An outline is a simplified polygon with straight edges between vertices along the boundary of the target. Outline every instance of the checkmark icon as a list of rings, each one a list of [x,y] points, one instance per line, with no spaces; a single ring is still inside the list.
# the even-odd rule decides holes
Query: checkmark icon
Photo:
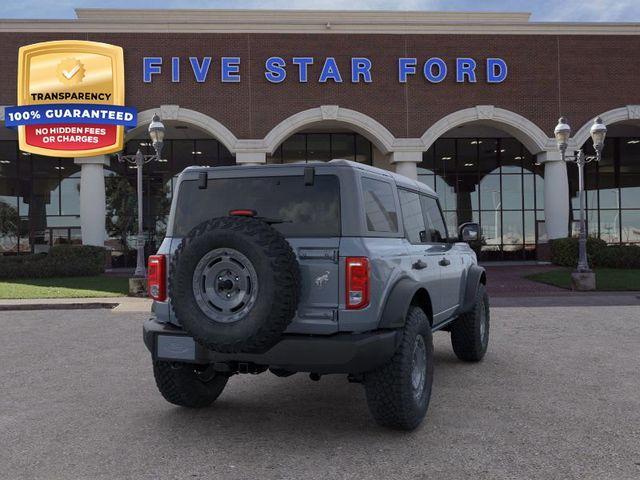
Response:
[[[83,79],[85,75],[85,70],[83,65],[77,58],[65,58],[58,64],[57,69],[58,80],[64,85],[75,85],[80,83]]]
[[[80,65],[76,65],[74,68],[69,71],[65,70],[62,70],[62,72],[66,79],[70,79],[79,71],[80,67]]]

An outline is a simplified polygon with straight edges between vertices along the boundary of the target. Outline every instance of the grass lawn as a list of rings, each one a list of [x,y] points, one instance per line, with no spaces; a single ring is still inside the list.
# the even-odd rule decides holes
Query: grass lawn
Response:
[[[128,292],[128,278],[107,276],[94,276],[90,277],[77,277],[30,279],[0,280],[0,299],[26,299],[49,298],[81,298],[126,296]]]
[[[633,291],[640,290],[640,269],[614,269],[598,268],[594,270],[596,274],[596,289],[600,291]],[[560,268],[560,269],[529,275],[525,278],[539,282],[569,289],[571,286],[571,274],[574,269],[568,268]]]

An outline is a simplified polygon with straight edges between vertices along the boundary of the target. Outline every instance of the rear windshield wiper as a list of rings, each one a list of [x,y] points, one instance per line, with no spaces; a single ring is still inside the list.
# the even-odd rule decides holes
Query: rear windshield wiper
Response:
[[[256,210],[246,209],[236,209],[229,211],[229,216],[242,216],[254,218],[262,221],[270,225],[273,224],[288,223],[292,223],[292,221],[278,218],[273,218],[258,216]]]
[[[270,225],[272,224],[291,223],[292,223],[292,220],[288,220],[276,218],[272,218],[256,216],[255,218],[264,222]]]

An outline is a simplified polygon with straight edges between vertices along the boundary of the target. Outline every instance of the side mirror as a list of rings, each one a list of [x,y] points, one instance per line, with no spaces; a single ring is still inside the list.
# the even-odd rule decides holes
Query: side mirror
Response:
[[[459,232],[458,239],[462,242],[474,242],[480,240],[480,226],[476,223],[468,222],[460,225],[458,230]]]

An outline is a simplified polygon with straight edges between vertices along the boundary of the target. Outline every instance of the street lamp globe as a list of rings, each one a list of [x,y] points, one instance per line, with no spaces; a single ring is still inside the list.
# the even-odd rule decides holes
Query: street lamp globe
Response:
[[[557,125],[554,130],[554,134],[556,139],[559,150],[564,153],[567,147],[571,132],[571,129],[567,122],[566,117],[561,117],[559,120]]]
[[[165,134],[165,127],[160,118],[156,113],[154,115],[148,129],[149,135],[152,141],[152,143],[157,154],[160,158],[160,151],[161,151]]]
[[[602,151],[607,130],[607,129],[600,117],[597,117],[591,127],[590,132],[593,143],[594,148],[598,154]]]

